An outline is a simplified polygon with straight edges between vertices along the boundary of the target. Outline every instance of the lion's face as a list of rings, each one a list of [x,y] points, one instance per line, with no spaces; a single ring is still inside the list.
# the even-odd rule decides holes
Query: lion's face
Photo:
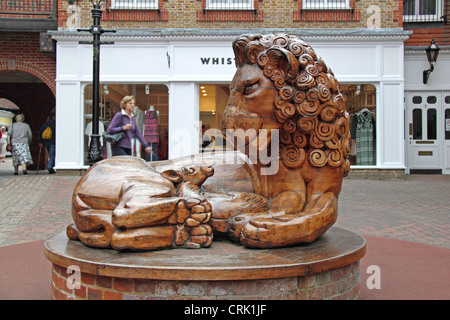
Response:
[[[307,162],[313,167],[319,168],[327,165],[331,167],[343,167],[344,174],[348,173],[350,164],[348,160],[349,148],[349,118],[345,108],[344,98],[340,91],[338,83],[332,71],[307,43],[296,36],[282,34],[270,35],[243,35],[233,42],[237,70],[230,87],[231,91],[229,101],[223,117],[222,129],[237,149],[252,158],[251,152],[270,150],[271,156],[278,157],[285,166],[291,169],[301,168]],[[271,134],[277,134],[279,145],[276,141]],[[279,150],[274,152],[275,145],[279,146]]]
[[[279,121],[277,121],[274,110],[274,103],[275,99],[278,95],[278,91],[274,86],[272,81],[264,75],[263,71],[256,65],[246,64],[238,68],[230,86],[230,96],[222,120],[222,132],[232,139],[235,146],[242,151],[246,146],[251,145],[257,148],[258,151],[265,149],[270,142],[270,135],[271,129],[279,129],[281,125]]]

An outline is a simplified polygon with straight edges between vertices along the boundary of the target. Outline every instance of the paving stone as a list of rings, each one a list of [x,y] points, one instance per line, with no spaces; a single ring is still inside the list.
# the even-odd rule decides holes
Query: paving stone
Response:
[[[394,238],[450,248],[450,198],[449,193],[450,175],[406,175],[405,180],[345,179],[339,199],[339,210],[338,219],[335,225],[363,235]],[[0,247],[29,241],[44,240],[65,229],[68,224],[72,222],[71,211],[71,198],[73,189],[81,177],[71,176],[49,175],[46,171],[32,172],[28,175],[13,176],[12,166],[8,169],[3,162],[0,171]]]

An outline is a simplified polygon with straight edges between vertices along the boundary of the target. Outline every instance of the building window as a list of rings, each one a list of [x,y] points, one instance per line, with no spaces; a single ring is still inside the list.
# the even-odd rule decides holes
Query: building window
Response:
[[[403,11],[404,22],[420,22],[439,21],[442,15],[442,11],[443,1],[441,0],[404,0]]]
[[[264,0],[201,0],[201,11],[197,11],[197,22],[217,22],[221,21],[226,22],[259,22],[264,21],[263,11],[259,9],[259,2]]]
[[[112,0],[111,3],[111,9],[150,9],[154,10],[158,9],[158,0]]]
[[[374,166],[377,162],[377,152],[376,115],[377,115],[376,86],[369,84],[356,84],[341,84],[340,88],[345,100],[346,108],[349,114],[350,122],[350,131],[351,137],[349,159],[351,165]]]
[[[206,10],[252,10],[254,9],[253,4],[254,0],[207,0]]]
[[[302,5],[303,5],[302,9],[310,10],[309,9],[315,10],[326,9],[324,10],[345,9],[349,9],[350,7],[349,0],[303,0]]]

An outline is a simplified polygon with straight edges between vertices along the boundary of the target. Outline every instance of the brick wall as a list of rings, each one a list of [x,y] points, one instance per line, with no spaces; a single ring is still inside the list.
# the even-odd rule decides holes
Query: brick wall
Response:
[[[405,42],[405,46],[428,46],[433,38],[438,46],[446,46],[450,45],[450,0],[445,0],[444,3],[443,17],[443,21],[441,22],[431,24],[429,23],[419,23],[409,24],[405,26],[405,30],[413,30],[413,33],[409,39]]]
[[[34,164],[29,166],[29,169],[36,169],[39,162],[39,169],[44,169],[44,161],[45,151],[41,153],[41,160],[38,162],[39,151],[37,139],[37,134],[40,127],[46,120],[47,116],[55,108],[55,94],[56,86],[55,82],[56,74],[56,63],[54,55],[45,54],[40,52],[39,37],[39,33],[33,33],[2,33],[0,40],[0,74],[6,72],[23,72],[33,75],[42,81],[37,83],[0,83],[0,96],[14,102],[25,116],[25,120],[30,126],[33,133],[33,140],[30,148]]]
[[[254,0],[255,10],[241,11],[205,11],[205,0],[159,0],[160,12],[156,10],[114,10],[104,11],[101,24],[105,28],[367,28],[367,21],[375,13],[368,8],[375,5],[380,14],[380,28],[396,28],[402,25],[401,16],[402,9],[400,1],[383,1],[371,0],[367,1],[351,0],[351,10],[325,11],[310,11],[301,13],[302,5],[302,0],[282,0],[284,5],[280,6],[280,0]],[[79,22],[81,28],[88,28],[92,23],[91,9],[93,5],[87,0],[78,0],[78,6],[81,12]],[[59,21],[59,26],[65,28],[67,19],[67,2],[63,1],[60,6]]]
[[[256,300],[278,299],[285,300],[320,300],[324,299],[343,300],[359,299],[360,284],[359,261],[344,267],[312,275],[277,279],[213,281],[182,281],[139,279],[123,278],[95,275],[81,272],[81,282],[78,287],[69,287],[67,269],[53,263],[52,278],[52,299],[57,300],[151,300],[169,299],[174,300],[182,299],[187,300],[197,299]]]
[[[50,55],[40,52],[39,33],[2,33],[0,40],[0,50],[1,54],[0,59],[0,72],[13,71],[21,71],[29,73],[37,77],[45,83],[55,95],[56,61],[54,55]]]

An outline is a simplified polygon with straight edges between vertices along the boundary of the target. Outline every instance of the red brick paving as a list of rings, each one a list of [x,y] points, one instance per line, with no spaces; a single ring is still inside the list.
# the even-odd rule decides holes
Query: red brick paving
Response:
[[[403,180],[381,180],[345,179],[339,200],[339,214],[336,226],[348,229],[362,235],[387,237],[450,248],[450,175],[412,175]],[[51,175],[42,172],[38,175],[30,174],[26,176],[21,175],[17,176],[7,175],[0,176],[0,246],[45,239],[62,230],[72,221],[70,212],[72,192],[80,177]]]
[[[367,255],[361,261],[361,299],[450,299],[450,280],[448,273],[450,246],[450,176],[438,175],[412,175],[403,180],[383,180],[345,179],[339,201],[339,215],[336,226],[350,230],[365,236],[368,242]],[[49,299],[50,264],[43,256],[42,251],[44,240],[66,228],[67,224],[72,222],[70,211],[72,192],[80,177],[51,175],[42,171],[37,175],[32,172],[28,175],[12,176],[12,169],[8,173],[0,168],[0,270],[0,299]],[[366,268],[373,264],[381,266],[383,286],[381,290],[368,290],[365,284],[367,277]],[[13,276],[18,274],[19,270],[25,270],[20,278]],[[17,284],[15,293],[10,287]],[[27,260],[25,264],[20,260]]]

